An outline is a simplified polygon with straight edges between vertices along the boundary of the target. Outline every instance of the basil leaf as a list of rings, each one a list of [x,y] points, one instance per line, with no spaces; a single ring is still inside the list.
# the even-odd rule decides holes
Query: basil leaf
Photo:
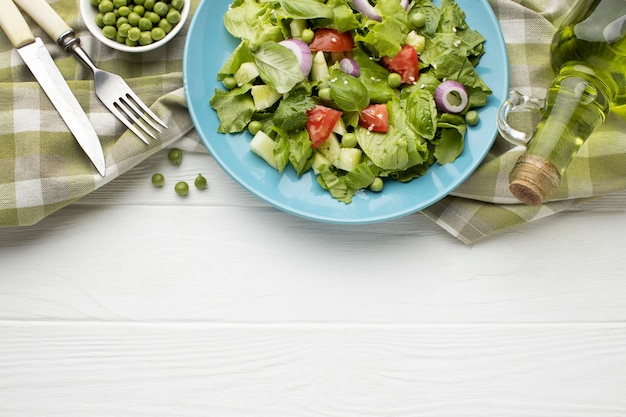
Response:
[[[280,4],[282,8],[290,17],[298,19],[314,19],[318,18],[333,19],[334,14],[332,8],[316,0],[300,0],[296,1],[290,0],[280,0]]]
[[[287,48],[275,42],[264,42],[253,55],[261,78],[266,84],[274,88],[278,93],[283,94],[287,93],[293,89],[296,85],[305,79],[299,63],[294,53]]]
[[[344,111],[360,111],[369,105],[370,99],[369,94],[367,89],[359,79],[343,72],[340,68],[334,67],[331,72],[331,88],[330,92],[331,98],[337,106]]]

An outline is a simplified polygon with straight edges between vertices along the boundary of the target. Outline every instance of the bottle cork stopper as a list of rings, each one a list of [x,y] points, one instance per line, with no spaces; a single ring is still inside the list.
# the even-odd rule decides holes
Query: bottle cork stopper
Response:
[[[509,180],[511,193],[519,200],[527,205],[538,206],[551,197],[561,182],[561,175],[555,166],[543,157],[529,154],[524,154],[519,159],[510,174]]]

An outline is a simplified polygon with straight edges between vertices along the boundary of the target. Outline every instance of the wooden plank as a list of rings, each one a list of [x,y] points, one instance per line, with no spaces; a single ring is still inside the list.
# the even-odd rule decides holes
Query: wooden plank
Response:
[[[626,329],[623,324],[572,325],[461,325],[443,326],[278,324],[272,325],[220,324],[111,324],[94,322],[73,324],[9,323],[0,323],[0,416],[94,417],[131,416],[169,417],[174,416],[266,417],[323,416],[342,417],[455,416],[534,417],[538,416],[609,417],[626,415]]]
[[[626,259],[623,255],[622,231],[626,229],[626,216],[617,213],[601,213],[591,217],[585,212],[572,212],[513,230],[469,248],[460,243],[419,214],[383,224],[351,227],[319,224],[289,216],[269,207],[255,209],[231,207],[117,206],[70,206],[34,229],[3,230],[0,242],[0,319],[235,321],[251,322],[300,321],[385,323],[539,322],[546,321],[572,322],[622,321],[626,318]]]

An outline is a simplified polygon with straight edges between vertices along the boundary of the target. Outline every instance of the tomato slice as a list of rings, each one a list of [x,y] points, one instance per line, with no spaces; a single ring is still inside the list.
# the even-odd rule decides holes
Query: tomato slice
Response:
[[[360,113],[359,124],[370,131],[383,133],[388,131],[388,112],[386,104],[372,104],[367,107]]]
[[[403,83],[410,84],[416,82],[419,76],[419,70],[418,55],[414,47],[408,45],[404,45],[399,53],[394,58],[387,57],[383,57],[382,62],[385,67],[391,71],[400,74]]]
[[[319,105],[316,105],[315,107],[307,112],[308,119],[306,125],[306,129],[309,135],[313,148],[317,147],[325,141],[330,135],[332,131],[342,114],[341,111]]]
[[[314,37],[309,46],[312,51],[335,52],[347,52],[353,50],[355,46],[354,40],[349,32],[338,32],[337,30],[328,28],[323,28],[315,31]]]

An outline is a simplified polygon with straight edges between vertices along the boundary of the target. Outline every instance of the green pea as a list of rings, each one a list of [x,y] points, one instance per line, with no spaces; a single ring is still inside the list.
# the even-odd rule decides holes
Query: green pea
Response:
[[[123,37],[126,38],[128,37],[128,34],[130,30],[132,27],[129,23],[124,23],[118,27],[118,34]]]
[[[114,5],[112,1],[108,0],[103,0],[98,6],[98,10],[102,13],[112,12],[114,9]]]
[[[154,6],[156,2],[156,0],[145,0],[144,5],[144,6],[146,9],[147,10],[153,10]]]
[[[174,188],[176,193],[180,196],[187,196],[189,192],[189,187],[187,183],[183,181],[180,181],[176,183]]]
[[[164,17],[162,20],[161,18],[157,26],[164,30],[165,33],[169,33],[172,30],[173,26],[172,24],[168,22]]]
[[[141,30],[137,27],[131,27],[128,32],[128,40],[132,42],[138,42],[141,36]]]
[[[102,13],[98,13],[95,18],[95,22],[98,27],[103,28],[105,25],[103,21],[104,17],[104,14]]]
[[[141,18],[141,16],[133,11],[128,16],[128,23],[132,26],[137,26],[140,18]]]
[[[393,72],[388,75],[388,81],[387,79],[388,85],[392,88],[399,88],[402,83],[402,78],[400,74]]]
[[[184,0],[172,0],[170,5],[177,10],[179,10],[179,11],[183,8],[184,4]]]
[[[425,26],[426,22],[426,17],[423,13],[419,12],[415,12],[411,17],[411,24],[416,28],[421,28]]]
[[[148,11],[144,14],[144,18],[147,18],[151,22],[153,26],[158,24],[160,22],[161,18],[159,15],[154,12]]]
[[[119,31],[118,31],[115,38],[115,41],[121,44],[124,44],[126,38],[124,36],[120,35]]]
[[[103,35],[107,38],[110,39],[116,39],[117,33],[117,31],[115,27],[110,25],[106,25],[102,30]]]
[[[127,0],[113,0],[113,3],[116,8],[119,8],[123,6],[127,6]]]
[[[207,188],[207,181],[205,177],[201,174],[198,174],[194,181],[194,184],[196,188],[201,190]]]
[[[308,28],[302,31],[301,38],[302,41],[308,44],[313,40],[314,35],[314,31]]]
[[[479,116],[478,112],[474,110],[471,110],[466,113],[465,117],[465,121],[468,125],[473,126],[477,125],[479,122],[480,117]]]
[[[179,149],[171,149],[168,153],[168,160],[174,165],[180,165],[182,161],[183,154],[181,150]]]
[[[128,24],[128,19],[125,17],[121,16],[117,18],[115,26],[119,29],[120,26],[124,24]]]
[[[151,31],[147,30],[141,32],[141,35],[138,42],[139,42],[139,44],[143,46],[151,44],[153,41],[151,34]]]
[[[141,19],[140,17],[138,24],[138,28],[142,31],[147,31],[151,30],[153,25],[151,21],[147,18],[146,17],[142,17]]]
[[[235,88],[236,86],[237,88],[237,83],[234,77],[232,76],[226,76],[222,81],[222,83],[226,89],[230,90]]]
[[[165,17],[167,14],[170,8],[165,2],[161,1],[160,1],[156,3],[155,4],[153,8],[154,13],[158,14],[161,17]]]
[[[374,192],[381,192],[384,186],[383,180],[379,177],[376,177],[372,183],[371,185],[370,183],[369,189]]]
[[[119,16],[128,17],[131,12],[131,9],[127,6],[123,6],[118,9]]]
[[[171,9],[168,13],[166,18],[168,21],[169,22],[173,24],[177,24],[181,19],[181,17],[180,12],[174,9]]]
[[[143,5],[145,0],[134,0],[134,3],[137,5]]]
[[[145,13],[145,7],[141,5],[135,5],[133,9],[133,12],[137,13],[138,15],[143,16]]]
[[[114,13],[112,12],[108,12],[104,14],[103,18],[103,22],[105,26],[110,25],[115,25],[117,19]]]
[[[355,133],[350,132],[345,134],[342,138],[341,143],[343,147],[348,148],[354,148],[357,144],[357,138]]]
[[[256,135],[262,128],[263,127],[261,122],[257,120],[254,120],[248,123],[247,129],[252,135]]]
[[[165,180],[164,176],[160,173],[156,173],[152,175],[151,179],[151,183],[156,187],[162,187],[164,184]]]
[[[155,41],[158,41],[164,38],[165,36],[166,35],[164,30],[158,27],[157,27],[155,28],[154,28],[150,31],[152,39]]]

